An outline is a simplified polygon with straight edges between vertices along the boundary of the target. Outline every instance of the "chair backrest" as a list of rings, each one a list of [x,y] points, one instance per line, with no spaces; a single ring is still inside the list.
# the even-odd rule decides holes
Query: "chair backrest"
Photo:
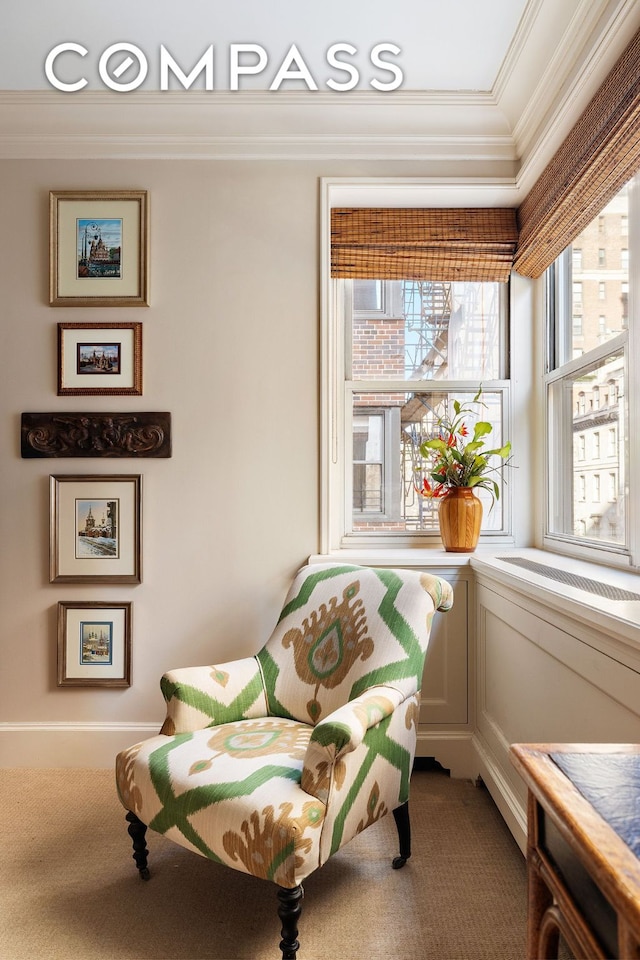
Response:
[[[446,581],[420,571],[371,568],[340,564],[310,564],[299,571],[290,588],[277,627],[257,657],[262,670],[270,714],[314,724],[373,686],[388,685],[408,697],[420,689],[432,618],[436,609],[446,610],[452,605],[452,589]]]

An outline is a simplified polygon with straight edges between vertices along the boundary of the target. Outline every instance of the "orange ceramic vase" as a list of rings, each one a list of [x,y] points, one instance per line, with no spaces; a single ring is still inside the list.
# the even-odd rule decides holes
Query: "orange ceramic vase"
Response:
[[[439,521],[441,537],[446,551],[453,552],[473,552],[476,548],[480,533],[483,511],[482,503],[470,487],[451,487],[449,492],[441,502],[439,508]]]

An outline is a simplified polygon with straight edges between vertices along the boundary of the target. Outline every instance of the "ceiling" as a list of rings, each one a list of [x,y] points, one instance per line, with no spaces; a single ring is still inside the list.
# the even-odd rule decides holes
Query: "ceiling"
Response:
[[[359,51],[350,59],[362,68],[358,89],[366,88],[373,71],[366,69],[370,49],[380,42],[394,42],[401,50],[396,60],[404,73],[404,90],[491,90],[527,5],[527,0],[383,0],[326,0],[315,4],[293,0],[186,0],[178,4],[164,0],[109,0],[108,5],[88,4],[82,0],[37,0],[21,4],[4,2],[0,42],[0,89],[46,89],[48,85],[42,67],[47,53],[54,45],[71,40],[88,48],[89,76],[97,84],[96,62],[100,53],[113,43],[125,41],[138,45],[149,59],[150,73],[145,87],[158,86],[157,52],[162,43],[185,68],[195,63],[207,45],[213,44],[216,52],[217,88],[228,89],[226,62],[230,43],[259,43],[266,51],[270,61],[260,77],[243,79],[244,88],[266,88],[291,44],[295,43],[319,85],[330,75],[324,53],[334,42],[351,43]],[[560,29],[578,5],[576,0],[564,0],[555,7],[561,7]],[[288,88],[301,89],[301,82],[289,81]]]
[[[399,162],[398,174],[427,171],[439,177],[448,172],[510,182],[520,194],[541,170],[640,25],[640,4],[635,0],[390,0],[325,0],[320,4],[290,0],[134,0],[109,0],[108,4],[87,4],[85,0],[34,0],[21,4],[4,1],[0,39],[0,158],[61,157],[374,160]],[[112,42],[134,44],[149,62],[147,80],[131,92],[109,90],[98,73],[99,58]],[[214,48],[213,91],[204,90],[204,72],[187,91],[172,77],[168,90],[160,90],[160,46],[164,46],[186,74],[210,45]],[[264,68],[254,76],[241,75],[237,91],[230,87],[231,44],[257,44],[264,50]],[[56,91],[45,76],[44,61],[54,46],[70,41],[83,45],[87,53],[64,52],[56,61],[56,76],[68,84],[84,76],[87,86],[78,93]],[[357,52],[339,55],[358,69],[358,84],[348,92],[331,90],[326,80],[345,81],[349,76],[329,64],[326,49],[337,43],[350,44]],[[382,55],[402,70],[402,84],[392,92],[373,89],[371,79],[389,82],[393,75],[374,66],[370,51],[379,43],[395,44],[399,53]],[[293,43],[305,67],[294,61],[298,79],[282,77],[281,67]],[[117,82],[127,83],[138,69],[134,61]],[[108,61],[112,76],[125,55],[117,53]],[[257,61],[256,52],[243,54],[243,64]],[[281,71],[278,89],[269,90]]]

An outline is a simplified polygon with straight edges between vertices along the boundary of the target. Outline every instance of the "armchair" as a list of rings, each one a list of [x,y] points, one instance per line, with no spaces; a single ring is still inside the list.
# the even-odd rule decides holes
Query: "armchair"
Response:
[[[185,668],[167,673],[160,681],[168,712],[159,734],[118,754],[116,765],[118,794],[127,812],[136,865],[143,880],[149,877],[145,836],[147,827],[209,859],[278,884],[282,960],[295,959],[303,880],[357,834],[392,811],[398,828],[400,851],[392,866],[401,868],[410,856],[409,783],[416,743],[420,685],[434,610],[449,610],[453,600],[449,583],[419,571],[365,568],[350,565],[316,564],[304,567],[296,576],[273,634],[258,655],[215,666]]]

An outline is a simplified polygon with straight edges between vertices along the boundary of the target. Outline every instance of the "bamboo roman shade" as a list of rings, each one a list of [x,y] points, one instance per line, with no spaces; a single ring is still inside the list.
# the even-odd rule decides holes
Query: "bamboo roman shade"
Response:
[[[635,36],[517,211],[521,238],[513,267],[520,273],[536,279],[598,214],[609,201],[640,168],[640,30]]]
[[[453,281],[458,280],[507,282],[512,268],[518,235],[515,209],[471,208],[465,209],[427,208],[335,208],[331,212],[331,276],[337,278],[366,279],[390,279]]]

